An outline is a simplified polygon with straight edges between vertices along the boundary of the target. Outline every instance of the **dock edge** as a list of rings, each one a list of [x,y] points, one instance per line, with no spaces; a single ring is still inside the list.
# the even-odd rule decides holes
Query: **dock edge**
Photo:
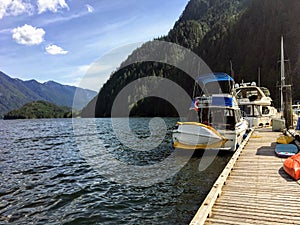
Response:
[[[208,217],[210,217],[212,209],[217,199],[220,195],[222,191],[223,186],[226,184],[226,181],[238,158],[240,154],[248,142],[254,131],[254,129],[251,129],[246,138],[235,152],[228,163],[212,187],[210,191],[200,207],[194,217],[190,223],[190,225],[203,225]]]

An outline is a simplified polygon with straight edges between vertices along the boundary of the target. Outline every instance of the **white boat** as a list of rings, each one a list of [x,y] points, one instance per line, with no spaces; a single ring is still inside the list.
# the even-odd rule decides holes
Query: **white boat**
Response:
[[[236,93],[238,104],[242,112],[244,117],[248,122],[250,127],[254,127],[255,128],[259,127],[268,126],[272,124],[272,119],[281,117],[277,110],[272,105],[272,100],[270,96],[270,93],[268,89],[264,87],[258,87],[255,82],[250,83],[252,84],[248,83],[236,84]]]
[[[300,114],[300,105],[298,101],[297,104],[292,105],[292,108],[293,114],[297,115],[299,118]]]
[[[226,138],[221,135],[220,133],[210,126],[197,122],[178,122],[178,128],[177,130],[173,132],[174,147],[179,148],[193,148],[202,149],[212,147],[221,147],[223,143],[227,142],[226,141]]]
[[[192,149],[221,149],[234,151],[241,143],[248,128],[248,124],[246,120],[243,119],[234,94],[234,81],[229,75],[222,73],[215,73],[200,77],[199,77],[197,82],[202,82],[201,89],[205,91],[205,96],[197,97],[193,100],[189,115],[186,122],[177,122],[178,128],[173,131],[173,145],[175,148]]]

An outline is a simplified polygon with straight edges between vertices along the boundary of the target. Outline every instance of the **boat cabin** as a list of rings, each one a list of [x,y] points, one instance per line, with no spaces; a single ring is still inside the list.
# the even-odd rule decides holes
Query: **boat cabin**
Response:
[[[217,129],[226,130],[235,130],[235,124],[239,122],[242,116],[239,107],[233,107],[237,105],[236,104],[231,96],[227,94],[223,95],[216,94],[209,97],[197,97],[193,102],[188,116],[187,121],[200,123],[211,126]]]
[[[192,110],[190,111],[188,116],[187,121],[202,123],[203,124],[214,127],[215,129],[224,130],[234,130],[235,128],[235,124],[239,121],[240,121],[242,116],[239,110],[236,110],[228,108],[208,107],[204,108],[200,108],[198,111]]]
[[[268,89],[264,87],[257,87],[255,82],[250,83],[252,84],[247,83],[243,83],[240,85],[236,84],[236,95],[239,105],[244,104],[252,103],[255,102],[256,104],[263,105],[270,105],[272,104],[272,100],[270,97],[270,93]]]

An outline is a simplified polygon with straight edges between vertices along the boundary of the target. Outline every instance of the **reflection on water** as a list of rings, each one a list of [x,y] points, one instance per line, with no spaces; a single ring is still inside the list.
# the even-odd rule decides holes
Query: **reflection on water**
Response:
[[[90,166],[83,157],[75,140],[86,140],[101,139],[106,147],[113,157],[125,163],[142,166],[154,164],[163,160],[172,153],[171,142],[171,130],[177,119],[165,118],[168,132],[164,140],[158,147],[148,151],[134,151],[118,142],[112,130],[110,119],[96,119],[97,133],[91,128],[95,119],[78,119],[77,121],[82,127],[82,132],[74,134],[71,119],[20,120],[10,121],[0,121],[0,211],[0,223],[10,222],[16,224],[170,224],[186,224],[190,221],[221,171],[231,156],[229,153],[222,153],[217,156],[212,164],[204,171],[198,171],[199,164],[202,157],[201,153],[195,154],[183,168],[175,175],[164,181],[148,187],[142,187],[115,183],[104,177]],[[131,127],[137,136],[147,138],[150,134],[148,127],[148,118],[131,119]]]

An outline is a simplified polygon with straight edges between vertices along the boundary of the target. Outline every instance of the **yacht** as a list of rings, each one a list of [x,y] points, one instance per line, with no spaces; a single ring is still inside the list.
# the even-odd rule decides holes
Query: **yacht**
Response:
[[[193,98],[188,117],[187,117],[186,121],[177,123],[178,128],[173,131],[173,147],[187,149],[217,149],[235,151],[242,141],[248,128],[248,122],[243,118],[235,96],[234,81],[228,74],[222,73],[214,73],[201,76],[196,79],[195,87],[200,89],[198,96]],[[197,93],[194,89],[194,94]]]
[[[239,106],[243,114],[243,116],[248,122],[250,127],[254,127],[254,128],[266,126],[270,126],[272,122],[272,119],[281,117],[280,116],[275,107],[272,106],[272,100],[270,96],[270,93],[268,89],[264,87],[258,87],[255,82],[251,82],[253,83],[248,83],[236,84],[236,95]]]

